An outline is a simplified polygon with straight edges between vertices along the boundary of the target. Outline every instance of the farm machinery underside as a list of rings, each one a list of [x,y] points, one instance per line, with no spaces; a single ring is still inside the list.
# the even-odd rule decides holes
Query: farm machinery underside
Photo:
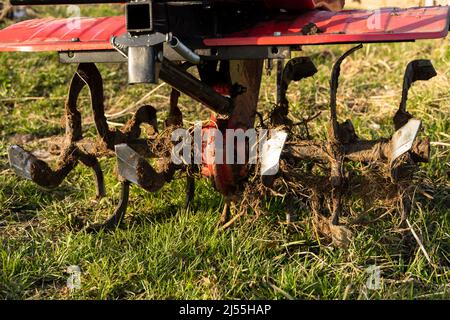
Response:
[[[80,162],[94,170],[98,198],[106,196],[104,180],[98,157],[117,156],[122,189],[121,200],[113,216],[105,224],[90,226],[90,230],[115,227],[123,220],[128,204],[130,184],[134,183],[150,192],[156,192],[182,172],[186,180],[186,206],[194,199],[195,178],[202,175],[210,178],[216,189],[224,195],[226,203],[221,220],[226,228],[250,208],[256,208],[264,195],[284,196],[290,210],[298,199],[310,204],[317,229],[339,244],[345,244],[349,232],[338,219],[345,210],[345,203],[357,196],[373,197],[381,192],[374,187],[377,180],[384,198],[396,199],[404,222],[411,208],[412,180],[419,163],[428,161],[430,156],[430,141],[418,138],[422,123],[407,111],[408,92],[414,82],[433,78],[437,74],[430,60],[414,60],[406,66],[400,105],[393,119],[394,134],[388,139],[368,141],[359,138],[350,120],[339,122],[337,111],[337,90],[342,61],[363,46],[353,47],[336,61],[331,74],[328,135],[328,141],[316,141],[309,135],[308,124],[321,114],[295,123],[289,116],[288,88],[290,84],[313,76],[318,71],[309,57],[290,58],[291,51],[300,50],[302,45],[402,41],[446,37],[449,29],[449,7],[437,7],[402,9],[391,8],[374,11],[331,11],[342,2],[329,0],[325,10],[313,9],[315,1],[300,1],[304,6],[281,12],[270,7],[271,1],[201,1],[195,2],[139,1],[127,4],[127,16],[78,20],[76,29],[72,19],[45,19],[24,21],[0,31],[0,51],[58,51],[62,62],[79,64],[71,82],[65,108],[66,133],[58,163],[54,168],[19,146],[11,146],[8,153],[11,165],[15,172],[45,188],[56,188]],[[130,83],[156,82],[160,79],[172,87],[168,117],[159,129],[156,109],[149,105],[142,106],[120,130],[109,128],[105,112],[103,82],[95,63],[128,63]],[[214,154],[226,152],[216,148],[215,135],[230,130],[248,130],[255,127],[257,117],[262,128],[271,129],[268,143],[282,144],[274,154],[279,170],[276,174],[257,176],[263,163],[249,164],[248,153],[251,147],[248,140],[233,140],[235,152],[245,150],[247,161],[241,164],[225,164],[215,161]],[[202,128],[201,164],[174,163],[172,133],[183,126],[183,115],[177,104],[182,92],[210,109],[213,114]],[[267,121],[257,110],[264,60],[270,65],[275,61],[277,72],[277,102]],[[98,137],[95,142],[83,137],[82,118],[77,106],[78,95],[86,85],[90,89],[91,103]],[[347,162],[366,164],[371,171],[365,175],[349,172]],[[280,142],[275,136],[279,133],[287,133],[288,138]],[[197,66],[199,80],[187,71]],[[29,4],[34,1],[15,0],[13,4]],[[234,206],[240,209],[230,218],[230,208]],[[149,10],[150,23],[142,11]]]

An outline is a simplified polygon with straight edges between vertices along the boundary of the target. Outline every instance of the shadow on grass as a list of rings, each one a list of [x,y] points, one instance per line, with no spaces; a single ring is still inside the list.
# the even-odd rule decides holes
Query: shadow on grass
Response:
[[[37,214],[41,210],[46,206],[51,206],[52,204],[60,202],[69,196],[75,194],[80,191],[64,183],[59,187],[53,190],[46,190],[28,181],[17,181],[17,179],[12,179],[2,184],[1,197],[2,212],[0,220],[11,220],[17,222],[24,222],[32,220]]]
[[[138,214],[132,215],[128,215],[128,220],[126,217],[124,224],[130,226],[149,224],[155,224],[164,223],[169,221],[173,219],[177,214],[181,213],[180,208],[177,206],[172,204],[164,208],[159,208],[155,210],[150,210],[145,212],[141,212]]]

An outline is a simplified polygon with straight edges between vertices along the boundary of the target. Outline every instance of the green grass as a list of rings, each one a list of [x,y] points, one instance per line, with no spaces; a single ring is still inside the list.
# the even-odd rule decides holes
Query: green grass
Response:
[[[351,227],[355,236],[349,248],[344,250],[325,245],[312,229],[311,214],[307,208],[299,208],[299,222],[292,226],[284,225],[285,211],[282,199],[268,200],[264,203],[266,214],[254,223],[244,219],[224,233],[217,228],[223,200],[205,180],[197,183],[195,201],[189,210],[183,210],[183,181],[177,180],[155,195],[133,187],[125,227],[112,233],[90,234],[73,230],[71,222],[75,216],[83,216],[92,221],[103,219],[110,214],[118,200],[120,186],[115,176],[113,159],[102,159],[109,196],[98,203],[91,202],[94,196],[92,172],[80,165],[58,189],[49,192],[15,176],[8,167],[6,149],[9,144],[25,140],[26,145],[43,153],[49,140],[41,139],[63,134],[61,123],[65,93],[75,66],[58,64],[55,54],[25,54],[9,53],[0,55],[0,280],[0,298],[11,299],[260,299],[450,299],[450,196],[448,147],[434,145],[431,162],[423,166],[410,220],[432,260],[430,264],[414,240],[406,247],[398,228],[399,218],[395,211],[387,212],[378,207],[365,214],[356,202],[347,216],[387,213],[374,224]],[[404,69],[411,59],[431,58],[439,75],[431,81],[414,85],[410,95],[409,110],[424,122],[425,133],[436,143],[450,143],[450,47],[447,39],[412,43],[367,45],[343,63],[338,107],[342,118],[351,118],[362,138],[377,138],[393,134],[391,119],[399,102]],[[316,137],[326,137],[328,85],[332,62],[350,46],[306,47],[300,54],[312,56],[319,70],[314,78],[292,85],[289,95],[294,116],[301,117],[323,109],[323,115],[311,129]],[[101,65],[109,113],[114,113],[132,104],[151,89],[151,85],[129,87],[126,83],[126,66]],[[273,75],[264,79],[261,95],[261,110],[269,111],[274,101],[275,84]],[[184,96],[180,101],[187,120],[208,119],[208,112]],[[82,270],[81,289],[71,292],[66,288],[67,266],[78,265]],[[365,269],[375,264],[381,268],[381,289],[369,290],[365,287],[368,276]],[[165,85],[148,101],[164,113],[167,108],[169,88]],[[105,5],[87,8],[84,13],[98,15],[116,12]],[[91,121],[87,92],[83,92],[81,107],[87,122]],[[54,8],[49,11],[40,10],[39,15],[64,14],[63,9]],[[92,137],[94,132],[91,124],[86,129]],[[425,197],[419,190],[424,190],[434,198]],[[125,122],[128,116],[114,121]]]

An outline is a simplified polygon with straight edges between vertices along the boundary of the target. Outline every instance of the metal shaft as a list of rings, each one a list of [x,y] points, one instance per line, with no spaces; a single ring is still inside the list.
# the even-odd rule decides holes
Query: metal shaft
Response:
[[[161,64],[161,69],[159,75],[160,79],[167,83],[174,88],[179,91],[202,103],[215,112],[222,115],[230,115],[233,110],[233,106],[231,100],[221,95],[215,91],[209,86],[199,80],[175,64],[166,59],[165,58]]]

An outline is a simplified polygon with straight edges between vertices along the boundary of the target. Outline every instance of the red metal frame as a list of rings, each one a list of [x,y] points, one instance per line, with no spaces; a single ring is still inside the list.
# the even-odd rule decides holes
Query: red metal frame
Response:
[[[286,45],[308,45],[337,43],[407,41],[426,39],[444,38],[448,35],[450,20],[450,7],[446,6],[402,9],[394,8],[384,8],[377,11],[357,10],[347,10],[336,12],[314,10],[295,15],[287,14],[271,21],[267,21],[241,32],[219,38],[205,39],[204,44],[211,47],[215,46]],[[70,51],[111,50],[110,37],[126,33],[125,18],[121,16],[116,17],[71,19],[38,19],[21,22],[0,30],[0,51]],[[307,25],[313,23],[320,29],[320,33],[311,35],[304,35],[301,30]]]
[[[49,51],[76,51],[99,50],[109,50],[113,49],[110,43],[111,37],[120,35],[126,32],[125,20],[125,16],[113,16],[115,17],[95,18],[82,18],[77,20],[71,19],[51,19],[53,18],[28,20],[10,26],[0,31],[0,51],[22,51],[26,52]]]
[[[221,38],[207,39],[203,42],[208,46],[237,46],[260,45],[305,45],[337,43],[383,42],[392,41],[406,41],[424,39],[444,38],[448,35],[450,20],[450,7],[443,6],[439,7],[427,7],[403,9],[393,8],[385,8],[378,10],[347,10],[336,12],[313,10],[297,16],[286,15],[272,21],[262,23],[250,29]],[[301,31],[304,27],[313,22],[320,30],[320,34],[312,35],[303,35]]]

